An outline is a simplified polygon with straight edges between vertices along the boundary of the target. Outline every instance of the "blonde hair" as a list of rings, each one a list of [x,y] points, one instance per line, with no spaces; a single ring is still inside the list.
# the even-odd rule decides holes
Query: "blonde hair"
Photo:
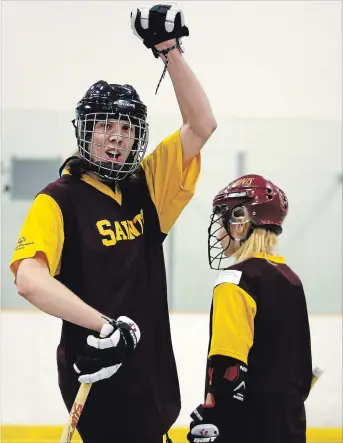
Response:
[[[247,240],[243,241],[242,245],[237,249],[233,255],[237,262],[241,262],[251,257],[255,254],[260,254],[265,257],[275,255],[275,247],[277,243],[277,237],[276,233],[266,229],[262,228],[255,228],[250,236]],[[245,227],[245,234],[247,233],[250,227],[250,222]]]

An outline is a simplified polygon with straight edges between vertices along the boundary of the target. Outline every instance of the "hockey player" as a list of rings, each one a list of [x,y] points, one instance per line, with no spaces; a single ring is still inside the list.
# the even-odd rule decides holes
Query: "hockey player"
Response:
[[[65,162],[61,170],[62,176],[42,190],[34,200],[23,226],[11,263],[19,294],[41,310],[63,320],[61,337],[57,352],[59,386],[66,406],[70,410],[81,381],[94,383],[77,426],[84,443],[162,443],[162,437],[176,420],[180,410],[179,384],[171,340],[167,301],[166,278],[162,242],[193,195],[200,169],[200,151],[215,129],[216,123],[204,91],[183,57],[180,39],[188,34],[182,11],[175,6],[157,5],[136,9],[131,15],[131,27],[156,56],[161,58],[170,75],[183,119],[182,127],[163,140],[152,154],[143,159],[148,143],[147,109],[135,89],[129,85],[120,85],[99,81],[92,85],[76,106],[75,128],[79,154]],[[107,338],[86,338],[95,331],[103,333]],[[104,350],[101,341],[111,338],[111,346]],[[44,330],[39,338],[44,341]],[[125,360],[119,371],[117,366]],[[140,336],[140,343],[134,348]]]
[[[215,196],[209,231],[208,249],[210,268],[221,270],[214,287],[210,319],[210,332],[205,393],[205,402],[193,411],[188,441],[195,443],[306,443],[306,425],[304,403],[310,390],[312,374],[310,332],[305,295],[299,278],[275,251],[278,235],[282,233],[282,225],[288,211],[288,201],[284,192],[268,180],[258,175],[246,175],[233,181]]]

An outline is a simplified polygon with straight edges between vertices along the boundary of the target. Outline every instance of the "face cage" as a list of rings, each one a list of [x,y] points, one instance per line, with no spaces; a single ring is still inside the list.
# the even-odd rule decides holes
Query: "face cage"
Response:
[[[122,180],[135,171],[139,166],[144,157],[148,145],[149,137],[149,126],[145,120],[130,116],[126,114],[119,114],[114,118],[112,114],[100,113],[93,113],[91,114],[86,114],[84,119],[76,119],[75,123],[77,136],[78,148],[81,157],[93,172],[102,178],[109,180]],[[105,145],[105,136],[102,145],[92,143],[93,135],[96,133],[105,135],[109,120],[117,123],[117,128],[126,123],[129,125],[128,136],[121,133],[114,134],[118,137],[134,139],[133,145],[127,158],[123,163],[115,162],[110,162],[102,157],[91,155],[92,144],[98,146],[104,149],[114,147]],[[104,122],[105,127],[103,131],[95,130],[96,122]],[[134,136],[132,137],[131,131],[132,127],[134,131]],[[118,146],[117,151],[122,150]]]
[[[238,248],[242,244],[242,240],[236,240],[231,234],[230,225],[235,224],[245,224],[251,221],[247,210],[245,206],[237,206],[231,209],[229,209],[227,205],[217,206],[210,218],[210,225],[208,229],[208,257],[210,268],[216,270],[226,270],[232,263],[234,258],[225,256],[225,252],[230,246],[232,241],[237,243]],[[227,246],[224,250],[220,242],[227,237],[229,237],[229,241]],[[220,241],[217,237],[219,233],[222,229],[225,229],[226,233],[225,235],[220,237]]]

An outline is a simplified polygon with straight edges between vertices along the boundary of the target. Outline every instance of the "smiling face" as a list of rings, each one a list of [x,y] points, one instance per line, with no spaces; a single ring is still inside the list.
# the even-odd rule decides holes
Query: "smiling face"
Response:
[[[135,133],[134,126],[127,121],[115,119],[110,119],[102,121],[98,121],[95,123],[93,132],[90,151],[92,160],[95,162],[102,162],[123,164],[127,159],[133,146],[135,139]]]

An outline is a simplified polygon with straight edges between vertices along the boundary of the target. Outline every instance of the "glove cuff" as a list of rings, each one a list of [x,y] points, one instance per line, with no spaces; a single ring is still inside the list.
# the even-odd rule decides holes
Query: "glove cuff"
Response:
[[[136,347],[137,343],[139,342],[141,337],[141,333],[139,328],[137,324],[131,319],[125,316],[120,316],[117,320],[117,326],[120,325],[122,329],[126,327],[130,334],[133,342],[133,346]]]
[[[182,37],[186,37],[189,36],[189,32],[188,27],[184,26],[181,33],[177,33],[180,34],[176,36],[174,32],[169,35],[164,35],[157,39],[155,35],[149,38],[143,40],[144,45],[149,49],[153,49],[155,45],[162,43],[167,40],[169,40],[176,39],[177,41],[181,40]]]
[[[168,48],[166,48],[161,50],[157,50],[155,46],[150,47],[152,51],[155,58],[158,58],[160,55],[161,54],[167,57],[169,53],[170,52],[175,49],[179,49],[180,53],[184,53],[184,49],[182,45],[182,42],[181,38],[177,38],[176,40],[176,44]]]

